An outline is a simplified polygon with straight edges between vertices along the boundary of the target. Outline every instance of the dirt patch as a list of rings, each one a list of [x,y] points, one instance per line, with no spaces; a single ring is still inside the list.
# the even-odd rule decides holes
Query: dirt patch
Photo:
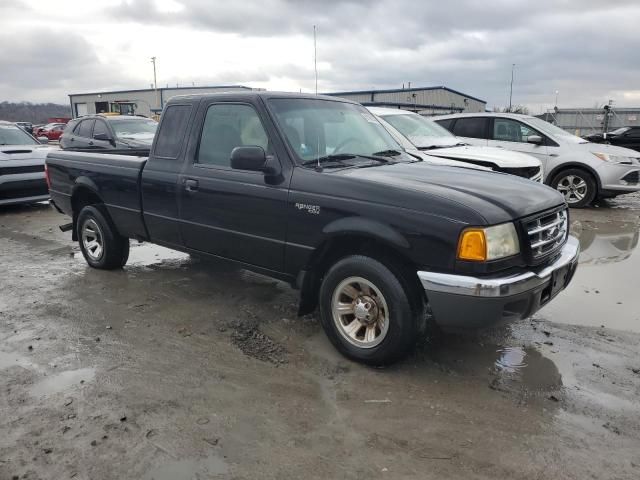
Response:
[[[233,344],[237,347],[246,355],[259,360],[277,365],[287,363],[287,352],[285,348],[273,340],[272,338],[260,331],[259,327],[255,321],[247,323],[235,323],[232,327],[231,339]]]

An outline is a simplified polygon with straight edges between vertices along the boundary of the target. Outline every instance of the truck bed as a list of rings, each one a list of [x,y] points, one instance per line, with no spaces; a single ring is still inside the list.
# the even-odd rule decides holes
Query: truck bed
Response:
[[[142,203],[140,185],[141,174],[148,157],[139,157],[124,155],[97,153],[56,151],[48,154],[46,163],[51,181],[50,195],[55,205],[67,214],[72,215],[71,201],[72,195],[80,188],[93,192],[101,198],[122,235],[133,237],[147,237],[142,217]]]

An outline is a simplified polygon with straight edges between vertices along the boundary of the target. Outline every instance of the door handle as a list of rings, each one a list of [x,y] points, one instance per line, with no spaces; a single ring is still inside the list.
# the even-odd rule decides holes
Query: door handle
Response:
[[[94,144],[93,140],[92,142],[91,140],[89,143],[90,146],[93,146]]]
[[[197,180],[189,179],[185,179],[184,182],[184,186],[186,191],[189,192],[196,192],[198,189],[199,184]]]

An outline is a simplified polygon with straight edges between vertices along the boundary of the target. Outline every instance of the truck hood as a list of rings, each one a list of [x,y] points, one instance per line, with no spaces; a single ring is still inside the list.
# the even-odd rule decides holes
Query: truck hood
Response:
[[[485,172],[471,169],[462,171],[458,168],[430,165],[424,162],[400,163],[372,167],[338,170],[336,174],[351,178],[355,181],[371,182],[380,186],[380,198],[402,198],[401,192],[425,194],[424,210],[429,211],[428,196],[436,196],[463,205],[472,210],[489,225],[511,221],[565,204],[563,196],[553,189],[544,185],[511,175],[492,172]],[[395,189],[398,195],[389,196],[382,194],[389,189]],[[405,204],[396,205],[406,208]]]
[[[43,164],[48,153],[54,150],[50,147],[42,145],[35,145],[0,145],[0,161],[28,160],[37,161]]]
[[[458,146],[447,148],[441,148],[426,150],[422,150],[422,152],[432,156],[462,161],[470,161],[488,163],[493,163],[499,167],[510,168],[519,168],[539,166],[541,165],[540,161],[531,155],[499,148],[498,147],[470,146]]]

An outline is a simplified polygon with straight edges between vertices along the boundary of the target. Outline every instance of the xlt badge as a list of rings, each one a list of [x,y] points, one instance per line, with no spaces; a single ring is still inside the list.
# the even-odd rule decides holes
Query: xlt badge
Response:
[[[319,215],[320,213],[320,206],[301,203],[296,203],[295,206],[298,210],[305,210],[307,213],[315,215]]]

